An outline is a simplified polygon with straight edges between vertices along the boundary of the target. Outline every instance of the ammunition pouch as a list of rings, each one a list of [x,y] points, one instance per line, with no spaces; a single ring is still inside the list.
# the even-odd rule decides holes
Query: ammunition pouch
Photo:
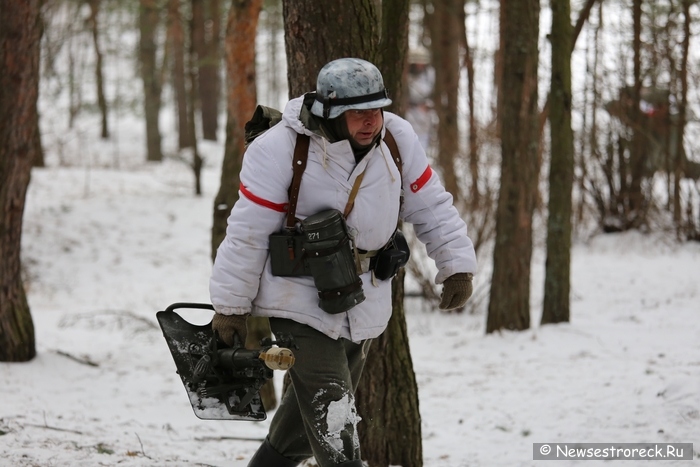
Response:
[[[276,276],[311,276],[318,291],[319,307],[330,314],[335,314],[347,311],[365,299],[361,280],[357,271],[353,250],[345,221],[340,211],[331,208],[308,217],[301,222],[301,232],[285,229],[269,236],[269,247],[272,274]]]
[[[374,276],[380,280],[385,280],[393,278],[398,272],[400,268],[406,265],[410,257],[410,249],[403,233],[397,229],[391,239],[387,243],[372,260],[369,267],[374,271]]]
[[[308,260],[309,256],[306,246],[307,238],[305,233],[285,230],[270,235],[269,244],[272,274],[276,276],[296,277],[301,276],[313,276]],[[362,268],[363,272],[373,271],[376,279],[387,280],[392,278],[398,273],[399,269],[405,266],[410,258],[410,249],[403,233],[397,229],[387,244],[378,251],[368,252],[360,252],[361,259],[366,253],[370,253],[373,255],[362,260]],[[341,241],[329,250],[322,250],[319,244],[317,249],[312,248],[316,258],[321,258],[332,254],[349,242],[349,237],[345,241]]]
[[[365,300],[362,284],[355,263],[350,238],[345,221],[339,210],[329,209],[305,218],[301,223],[305,238],[303,249],[308,267],[318,291],[319,301],[319,307],[328,313],[333,314],[344,312]]]
[[[269,235],[269,246],[272,274],[276,276],[310,276],[311,274],[304,256],[304,235],[294,230],[290,230],[284,229],[283,231]]]

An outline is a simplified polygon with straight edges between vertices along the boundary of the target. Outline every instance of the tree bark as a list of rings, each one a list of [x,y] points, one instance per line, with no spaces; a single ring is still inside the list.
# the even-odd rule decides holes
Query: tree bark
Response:
[[[322,2],[306,0],[283,0],[283,9],[286,44],[287,68],[289,88],[289,97],[293,98],[316,89],[316,79],[322,66],[335,59],[345,57],[356,57],[375,63],[379,36],[379,25],[375,1],[367,0],[345,0],[338,2]]]
[[[161,135],[159,128],[159,116],[161,104],[161,84],[157,68],[156,55],[156,43],[155,38],[157,26],[159,22],[159,12],[156,0],[140,0],[139,23],[140,36],[139,49],[139,60],[144,92],[144,107],[146,123],[147,155],[147,161],[162,161]]]
[[[437,126],[438,142],[437,160],[446,189],[450,192],[456,201],[461,200],[457,174],[455,170],[455,161],[459,156],[459,137],[458,114],[459,80],[460,65],[459,60],[459,46],[462,42],[460,34],[464,27],[458,23],[463,16],[463,0],[441,0],[433,2],[433,11],[429,19],[429,29],[431,38],[432,63],[435,70],[435,82],[434,105],[439,122]]]
[[[238,198],[239,176],[244,150],[244,126],[255,110],[257,98],[255,82],[255,40],[262,0],[232,0],[228,16],[225,43],[225,51],[227,78],[227,117],[225,151],[219,190],[214,202],[214,217],[213,222],[211,256],[215,257],[217,248],[225,236],[228,216]]]
[[[280,34],[284,34],[283,28],[282,1],[267,2],[264,9],[266,13],[263,29],[267,31],[267,36],[264,42],[264,49],[268,57],[268,66],[264,73],[266,95],[262,98],[264,102],[274,107],[281,99],[281,88],[280,84],[282,77],[277,65],[279,58],[278,42]]]
[[[33,163],[33,167],[45,167],[45,163],[43,147],[41,136],[41,132],[37,131],[34,138],[34,143],[35,147],[34,152],[35,156]],[[39,118],[38,109],[35,109],[34,114],[36,121],[35,125],[39,129]]]
[[[195,65],[198,72],[198,92],[202,129],[202,137],[207,140],[216,141],[218,128],[219,70],[220,59],[219,34],[219,0],[192,0],[193,25],[192,34],[196,60]]]
[[[409,0],[385,0],[381,2],[382,6],[381,23],[378,56],[376,63],[381,72],[392,103],[388,110],[399,115],[404,115],[406,102],[404,97],[406,84],[405,79],[407,68],[408,33],[409,15]]]
[[[474,62],[470,45],[468,39],[468,33],[466,27],[466,15],[463,7],[461,10],[460,18],[462,42],[464,49],[464,61],[463,65],[467,73],[467,97],[468,119],[469,128],[468,135],[468,153],[469,167],[471,182],[468,204],[474,211],[480,206],[479,175],[479,157],[478,134],[477,121],[475,113],[475,77]]]
[[[172,82],[175,96],[178,127],[178,146],[180,150],[192,146],[191,135],[187,105],[187,96],[185,72],[185,46],[183,21],[180,6],[180,0],[169,0],[168,7],[168,25],[169,31],[168,35],[171,49],[172,61]]]
[[[195,195],[199,196],[202,194],[201,181],[201,172],[203,165],[203,160],[198,150],[195,112],[197,97],[197,71],[195,62],[196,58],[195,47],[195,42],[193,37],[191,37],[188,58],[188,68],[187,66],[189,81],[188,106],[187,104],[189,129],[189,137],[192,143],[192,158],[191,167],[193,170],[195,185]],[[193,33],[195,27],[191,27],[189,32]]]
[[[589,17],[592,8],[598,0],[586,0],[586,3],[581,10],[575,25],[572,31],[572,38],[569,44],[572,52],[573,52],[576,43],[582,29]],[[550,96],[548,95],[539,117],[540,124],[539,127],[539,136],[541,142],[546,124],[549,117]]]
[[[0,3],[0,70],[0,116],[0,199],[0,291],[0,361],[29,361],[36,355],[34,327],[21,276],[21,245],[22,221],[32,165],[36,157],[36,136],[39,130],[36,105],[38,97],[41,25],[39,0],[5,0]]]
[[[358,427],[363,459],[372,467],[383,467],[389,465],[400,465],[406,467],[418,467],[423,466],[421,422],[417,384],[410,351],[404,307],[404,283],[405,273],[403,269],[392,281],[392,315],[387,328],[373,343],[368,355],[364,372],[356,392],[358,411],[363,420]],[[408,48],[409,0],[383,0],[379,52],[376,64],[382,71],[385,85],[390,91],[393,102],[388,111],[403,115],[403,80]]]
[[[642,50],[641,30],[642,26],[642,0],[633,0],[632,14],[633,18],[633,92],[632,96],[633,102],[631,115],[633,132],[631,145],[629,153],[629,164],[628,169],[629,181],[626,185],[626,205],[625,220],[626,228],[636,228],[646,222],[646,203],[642,189],[642,184],[644,176],[644,147],[647,143],[647,136],[642,132],[643,125],[642,121],[643,117],[640,109],[642,82],[641,58]],[[621,175],[620,180],[625,180]]]
[[[321,67],[331,60],[343,57],[358,57],[374,62],[383,73],[384,82],[395,104],[389,110],[400,113],[402,75],[406,60],[408,28],[408,0],[385,0],[382,4],[381,30],[374,0],[348,0],[341,2],[318,2],[311,0],[283,1],[290,98],[316,89],[316,78]],[[403,305],[403,273],[395,278],[393,284],[393,313],[387,329],[372,345],[356,394],[358,411],[363,419],[358,428],[363,459],[372,467],[399,465],[406,467],[422,467],[421,431],[417,387],[410,354]]]
[[[41,135],[41,131],[37,130],[34,139],[34,156],[33,167],[45,167],[45,161],[42,140]],[[40,38],[40,43],[44,35],[46,24],[45,17],[46,13],[42,13],[40,5]],[[35,104],[35,109],[33,113],[33,117],[36,121],[35,125],[37,129],[39,129],[39,127],[38,98]]]
[[[501,180],[496,216],[496,235],[493,260],[494,265],[488,310],[487,333],[501,329],[522,330],[530,327],[530,273],[532,249],[532,219],[537,197],[537,184],[539,172],[538,155],[538,96],[537,85],[539,0],[525,0],[512,2],[501,0],[503,63],[501,119],[501,128],[506,129],[501,135],[502,147]]]
[[[381,336],[373,341],[369,351],[363,375],[356,393],[356,400],[362,421],[359,425],[362,458],[372,467],[385,467],[389,465],[398,465],[406,467],[419,467],[423,465],[422,454],[421,422],[419,408],[418,390],[409,346],[403,301],[404,297],[404,279],[405,273],[402,269],[392,282],[393,306],[392,315],[387,328]]]
[[[504,29],[506,24],[505,17],[505,0],[500,0],[499,15],[499,43],[498,48],[494,54],[494,77],[495,99],[494,112],[496,116],[495,125],[496,137],[501,139],[502,127],[502,117],[501,119],[504,96],[503,95],[504,87],[503,82],[505,46],[504,41],[506,35]]]
[[[90,11],[89,22],[92,34],[96,58],[95,71],[97,98],[101,116],[101,138],[105,139],[109,138],[108,117],[108,108],[104,89],[103,66],[103,55],[99,43],[98,15],[100,7],[100,0],[88,0]]]
[[[212,261],[215,257],[218,247],[225,237],[228,216],[233,206],[238,199],[239,178],[244,150],[244,126],[255,110],[257,97],[255,82],[255,40],[259,17],[262,6],[262,0],[232,0],[227,21],[225,44],[225,59],[227,75],[227,116],[225,149],[219,190],[214,202],[211,251]],[[253,344],[270,335],[269,324],[267,318],[249,318],[248,323],[248,343]],[[271,411],[277,404],[273,381],[269,380],[260,391],[264,407]]]
[[[547,252],[543,310],[541,324],[564,322],[568,322],[570,317],[570,277],[572,214],[572,193],[574,173],[574,154],[573,133],[571,125],[571,45],[570,0],[551,0],[552,18],[551,42],[552,50],[552,72],[550,94],[551,159],[549,177],[549,200],[547,232]]]
[[[683,23],[683,37],[681,43],[681,54],[680,67],[678,79],[680,87],[680,99],[678,99],[678,111],[677,136],[675,152],[676,156],[674,160],[672,210],[678,238],[682,238],[681,190],[680,181],[685,168],[683,165],[685,152],[683,144],[687,120],[688,94],[688,62],[691,32],[691,23],[692,19],[690,15],[691,0],[682,0],[681,5],[684,18]],[[692,212],[691,208],[689,218],[685,220],[689,225],[693,225]]]

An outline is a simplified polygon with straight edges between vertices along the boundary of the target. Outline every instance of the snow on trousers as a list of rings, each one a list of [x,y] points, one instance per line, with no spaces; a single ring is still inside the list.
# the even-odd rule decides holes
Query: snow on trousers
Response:
[[[357,426],[360,418],[356,410],[354,396],[366,359],[371,340],[355,343],[346,339],[333,339],[306,325],[282,318],[271,318],[270,323],[273,333],[286,333],[292,335],[298,348],[294,350],[296,363],[289,371],[292,383],[285,392],[282,401],[271,422],[268,440],[273,449],[292,461],[300,462],[314,456],[320,467],[329,467],[360,459],[360,450]]]

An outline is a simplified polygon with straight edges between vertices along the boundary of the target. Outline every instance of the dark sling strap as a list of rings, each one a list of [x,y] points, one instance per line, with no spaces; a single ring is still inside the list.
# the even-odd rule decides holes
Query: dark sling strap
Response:
[[[389,149],[393,159],[402,177],[402,161],[398,146],[395,139],[388,129],[385,132],[384,141],[387,145]]]
[[[291,230],[295,228],[296,220],[295,216],[299,193],[300,189],[301,179],[306,167],[310,139],[309,135],[297,134],[297,139],[293,159],[293,176],[291,184],[289,188],[289,203],[287,213],[286,228]],[[390,151],[392,157],[402,177],[402,159],[395,139],[389,130],[386,130],[384,140]],[[403,202],[403,195],[400,201]]]
[[[292,182],[289,188],[289,202],[287,214],[286,225],[286,229],[294,229],[296,221],[295,214],[300,189],[301,179],[306,167],[310,140],[310,136],[303,134],[297,134],[297,138],[295,148],[293,159],[293,175]]]

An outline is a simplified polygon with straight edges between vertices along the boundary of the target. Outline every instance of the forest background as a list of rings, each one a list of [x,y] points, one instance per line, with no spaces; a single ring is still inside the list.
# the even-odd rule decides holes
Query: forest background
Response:
[[[257,102],[282,107],[286,98],[283,75],[286,71],[282,5],[271,1],[262,8],[258,33],[250,34],[253,10],[240,10],[257,2],[234,2],[197,13],[197,6],[214,5],[218,2],[167,2],[168,9],[156,2],[127,3],[44,1],[39,120],[41,148],[33,163],[61,179],[55,170],[80,171],[80,182],[59,183],[51,199],[68,187],[79,188],[86,199],[101,191],[109,194],[112,181],[98,181],[103,170],[109,173],[155,171],[162,183],[172,174],[192,171],[191,191],[210,197],[219,177],[224,178],[234,132],[226,131],[232,112],[221,105],[235,80],[221,63],[247,58],[227,56],[223,51],[258,50],[252,90],[259,88]],[[574,6],[569,28],[579,38],[572,57],[571,126],[571,180],[572,238],[585,246],[600,241],[600,233],[633,231],[621,241],[650,247],[648,241],[694,256],[694,250],[676,250],[698,237],[698,203],[696,142],[697,52],[693,2],[636,2],[584,2]],[[501,83],[506,50],[504,27],[509,23],[495,2],[467,3],[437,2],[410,4],[406,71],[411,68],[409,49],[428,48],[435,73],[435,95],[431,98],[434,121],[440,122],[428,151],[468,223],[482,263],[475,295],[463,313],[477,323],[486,315],[486,331],[532,328],[530,320],[546,316],[540,291],[529,295],[539,285],[538,266],[554,262],[548,248],[550,201],[567,197],[567,192],[552,192],[550,162],[555,163],[548,148],[555,145],[546,118],[552,101],[548,98],[554,48],[556,8],[544,6],[526,31],[535,45],[535,99],[531,109],[530,149],[521,157],[509,158],[502,132],[504,116],[502,91],[515,88]],[[501,173],[522,174],[521,164],[530,163],[534,177],[513,181],[529,201],[524,209],[532,237],[523,242],[524,273],[517,275],[528,287],[514,287],[511,280],[488,280],[496,274],[497,206],[508,190]],[[432,270],[417,248],[406,282],[410,297],[417,296],[418,309],[431,310],[440,291],[430,283]],[[220,37],[219,47],[235,36],[237,47],[220,48],[215,73],[219,98],[197,95],[207,74],[206,52],[196,44]],[[25,246],[23,270],[31,304],[41,283],[45,264]],[[517,288],[521,307],[500,306],[514,313],[502,316],[493,302]],[[206,102],[217,102],[216,118],[205,117]],[[695,277],[681,266],[673,272],[685,272],[676,287]],[[221,205],[223,183],[208,209]],[[152,89],[159,90],[155,127]],[[511,268],[519,256],[508,255],[505,270]],[[207,11],[220,11],[220,22],[206,16]],[[569,297],[566,293],[567,313],[555,320],[568,321]],[[124,213],[133,228],[140,223]],[[34,180],[41,180],[41,169],[34,170]],[[239,120],[249,115],[242,105]],[[410,108],[407,96],[397,100]],[[181,178],[180,189],[191,183]],[[95,298],[86,293],[79,301]],[[91,322],[104,312],[96,310]],[[131,304],[126,310],[144,307]]]

